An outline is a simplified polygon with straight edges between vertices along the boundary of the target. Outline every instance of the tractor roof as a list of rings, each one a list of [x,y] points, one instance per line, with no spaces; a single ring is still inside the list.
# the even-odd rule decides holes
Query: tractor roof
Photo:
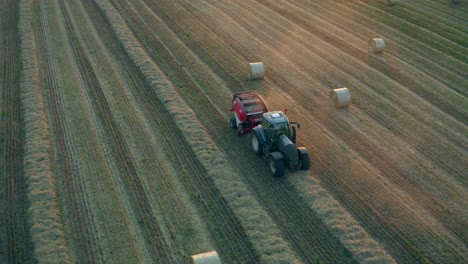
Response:
[[[288,119],[284,112],[280,111],[271,111],[263,114],[263,118],[269,122],[269,123],[274,124],[283,123],[287,123],[288,121]]]

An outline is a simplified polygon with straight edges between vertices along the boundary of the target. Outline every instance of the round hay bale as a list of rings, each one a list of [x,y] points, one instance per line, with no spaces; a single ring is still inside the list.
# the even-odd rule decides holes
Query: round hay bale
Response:
[[[338,89],[333,89],[330,93],[330,98],[331,100],[334,104],[336,108],[342,108],[348,106],[351,102],[351,94],[348,88],[336,88]]]
[[[387,5],[391,6],[396,4],[399,3],[399,0],[386,0]]]
[[[385,41],[381,38],[373,38],[368,41],[369,46],[369,50],[374,53],[380,53],[384,51],[385,47]]]
[[[249,78],[252,80],[264,79],[264,67],[263,62],[255,62],[249,64]]]
[[[216,251],[210,251],[212,252],[208,252],[195,255],[191,256],[191,264],[222,264],[221,260],[218,255]]]

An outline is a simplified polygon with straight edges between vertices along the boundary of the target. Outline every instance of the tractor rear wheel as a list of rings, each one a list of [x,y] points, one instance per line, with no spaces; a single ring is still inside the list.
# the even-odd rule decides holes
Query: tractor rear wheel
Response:
[[[237,128],[236,118],[234,117],[230,119],[230,124],[231,128]]]
[[[263,143],[262,145],[261,140],[258,135],[257,132],[253,131],[251,134],[251,146],[254,153],[258,156],[263,156]]]
[[[299,147],[298,149],[299,155],[300,169],[303,170],[309,170],[311,165],[309,151],[304,147]]]
[[[285,173],[285,162],[283,156],[278,152],[274,152],[276,153],[271,153],[269,157],[269,164],[270,170],[273,176],[278,177],[283,177]]]

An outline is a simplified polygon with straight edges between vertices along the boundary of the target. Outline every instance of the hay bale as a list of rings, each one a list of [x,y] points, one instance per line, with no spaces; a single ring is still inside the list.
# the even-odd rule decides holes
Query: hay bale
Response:
[[[252,80],[264,79],[264,67],[263,62],[255,62],[249,64],[249,78]]]
[[[222,264],[222,263],[216,251],[210,251],[212,252],[200,253],[202,254],[193,255],[191,258],[191,264]]]
[[[333,89],[330,93],[330,98],[331,100],[334,104],[336,108],[342,108],[348,106],[351,102],[351,94],[348,88],[336,88],[338,89]]]
[[[399,0],[386,0],[386,4],[390,6],[392,6],[400,2]]]
[[[374,53],[381,53],[384,51],[385,47],[385,41],[381,38],[373,38],[368,41],[369,46],[369,50]]]

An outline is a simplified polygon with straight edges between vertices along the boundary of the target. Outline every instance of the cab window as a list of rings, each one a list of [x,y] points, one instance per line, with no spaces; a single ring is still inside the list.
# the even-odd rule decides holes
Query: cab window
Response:
[[[264,118],[262,124],[262,125],[264,128],[268,128],[272,127],[272,124],[270,123]]]

